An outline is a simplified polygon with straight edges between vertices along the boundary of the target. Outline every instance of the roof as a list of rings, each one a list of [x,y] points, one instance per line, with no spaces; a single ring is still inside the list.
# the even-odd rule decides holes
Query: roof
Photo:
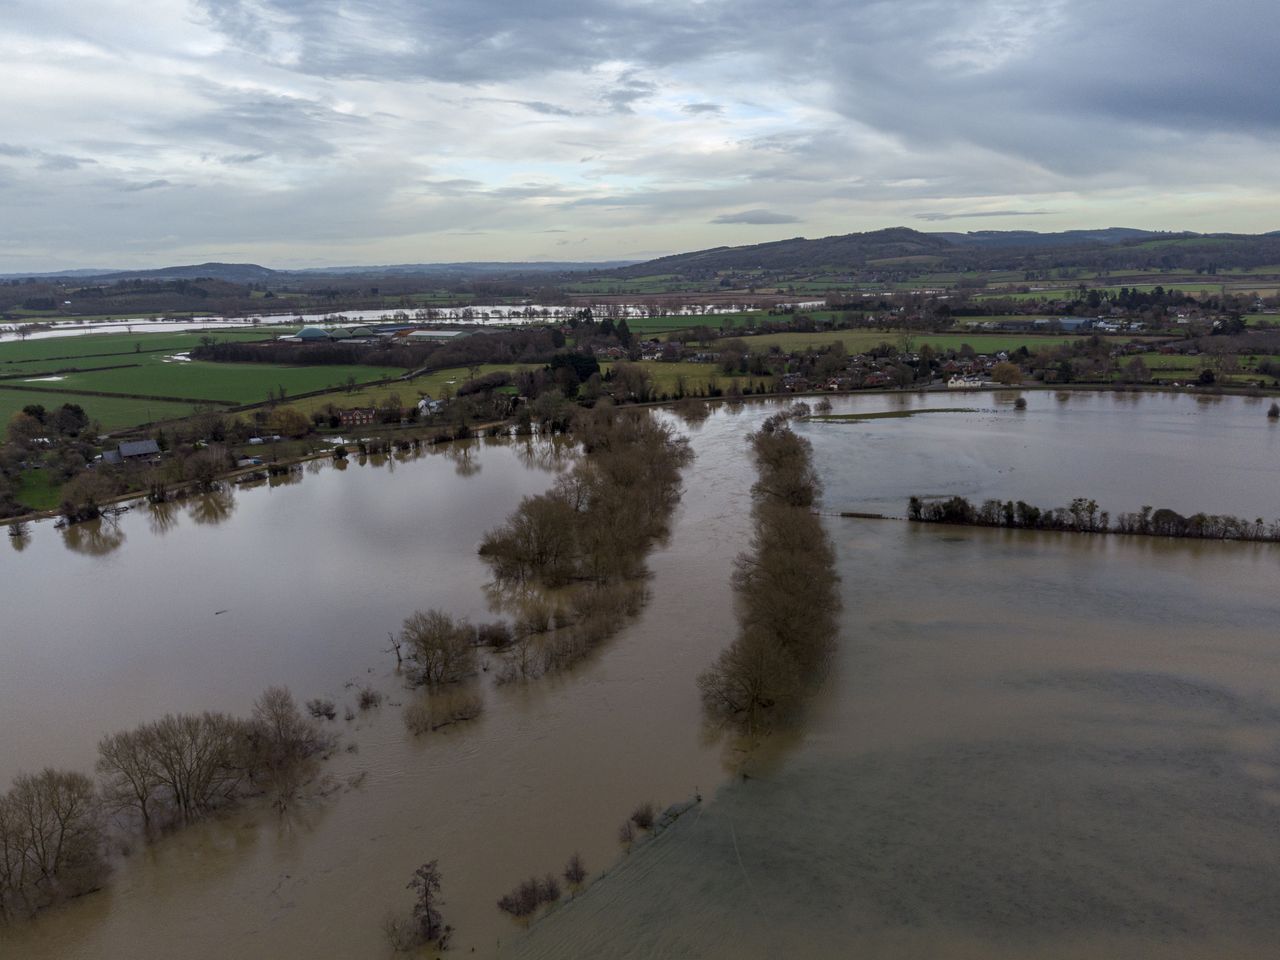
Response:
[[[302,327],[295,336],[301,339],[330,339],[330,333],[322,328],[313,326]]]
[[[119,455],[123,458],[157,455],[161,452],[155,439],[144,440],[124,442],[119,445]]]

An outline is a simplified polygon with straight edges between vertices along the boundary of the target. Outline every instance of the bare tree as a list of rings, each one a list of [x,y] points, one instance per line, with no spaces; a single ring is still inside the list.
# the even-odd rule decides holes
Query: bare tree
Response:
[[[400,636],[409,650],[409,659],[413,662],[416,682],[432,685],[454,682],[475,672],[474,632],[464,621],[458,622],[438,608],[414,613],[405,619]]]

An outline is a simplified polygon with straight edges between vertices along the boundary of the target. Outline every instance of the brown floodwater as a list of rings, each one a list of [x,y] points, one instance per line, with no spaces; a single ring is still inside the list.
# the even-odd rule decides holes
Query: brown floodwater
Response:
[[[415,739],[406,735],[387,636],[411,610],[437,605],[478,620],[489,617],[476,542],[526,494],[546,488],[557,456],[545,445],[476,443],[411,459],[311,468],[295,483],[260,486],[158,512],[141,507],[110,523],[60,532],[44,522],[0,554],[7,627],[0,645],[0,780],[48,764],[90,769],[97,736],[173,710],[245,710],[268,683],[352,705],[362,683],[387,691],[389,702],[336,727],[354,748],[329,763],[334,791],[281,817],[250,807],[128,852],[104,891],[0,934],[0,957],[383,957],[382,914],[408,906],[406,882],[416,864],[438,857],[456,946],[491,957],[503,943],[539,956],[843,956],[856,947],[877,955],[1089,955],[1165,945],[1169,955],[1245,954],[1280,931],[1275,817],[1280,791],[1280,656],[1274,649],[1278,551],[1273,545],[1182,543],[827,520],[839,550],[845,608],[839,657],[805,724],[749,761],[750,780],[727,783],[740,758],[702,730],[693,679],[733,633],[730,560],[746,543],[751,475],[742,435],[776,407],[755,404],[687,426],[696,454],[669,541],[650,557],[652,603],[589,662],[571,673],[498,689],[478,678],[487,709],[477,722]],[[979,412],[807,426],[827,488],[825,507],[901,513],[910,493],[1014,497],[1050,506],[1082,494],[1115,511],[1147,504],[1277,517],[1280,436],[1254,401],[1165,395],[1030,394],[1027,412],[985,395],[863,398],[836,401],[836,412],[967,405]],[[495,899],[531,872],[557,871],[576,849],[594,871],[617,861],[616,827],[639,800],[682,801],[700,789],[707,803],[526,937],[494,908]]]

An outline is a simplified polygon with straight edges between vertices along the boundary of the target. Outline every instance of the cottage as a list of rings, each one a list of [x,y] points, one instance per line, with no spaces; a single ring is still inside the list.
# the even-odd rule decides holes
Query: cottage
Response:
[[[136,441],[131,441],[120,444],[116,450],[104,451],[102,458],[104,462],[111,464],[118,464],[137,461],[151,457],[159,456],[161,452],[156,441],[151,439]]]

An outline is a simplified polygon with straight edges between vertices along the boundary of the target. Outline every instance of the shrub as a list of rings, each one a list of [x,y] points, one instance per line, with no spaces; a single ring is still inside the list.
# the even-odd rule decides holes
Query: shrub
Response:
[[[639,828],[647,831],[652,829],[655,818],[655,813],[652,803],[646,802],[639,805],[631,814],[630,821]]]
[[[383,700],[383,694],[370,687],[365,687],[360,690],[358,697],[358,705],[361,710],[366,710],[380,706]]]
[[[336,707],[334,701],[326,698],[316,698],[306,702],[306,708],[309,714],[315,719],[321,719],[334,720],[336,716]]]

